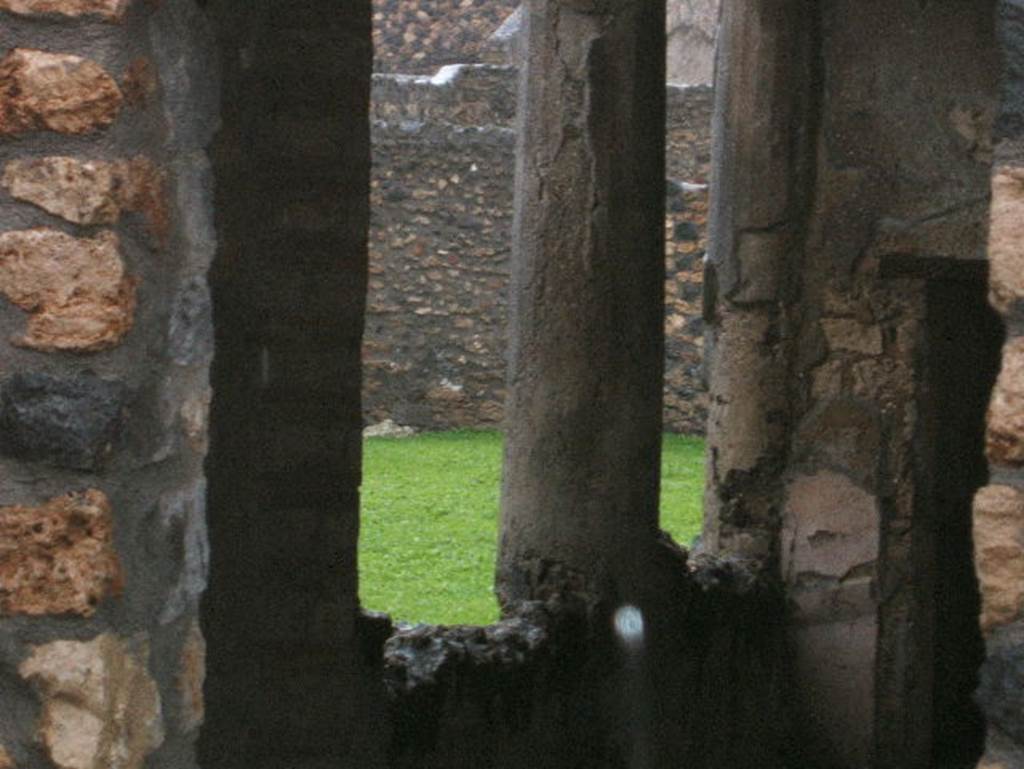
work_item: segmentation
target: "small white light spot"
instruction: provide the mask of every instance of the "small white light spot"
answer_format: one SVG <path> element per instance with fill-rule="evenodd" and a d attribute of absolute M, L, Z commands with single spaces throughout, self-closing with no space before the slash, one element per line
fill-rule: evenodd
<path fill-rule="evenodd" d="M 637 607 L 630 605 L 624 605 L 615 612 L 613 620 L 615 631 L 625 645 L 631 647 L 637 646 L 643 643 L 644 635 L 644 622 L 642 613 Z"/>

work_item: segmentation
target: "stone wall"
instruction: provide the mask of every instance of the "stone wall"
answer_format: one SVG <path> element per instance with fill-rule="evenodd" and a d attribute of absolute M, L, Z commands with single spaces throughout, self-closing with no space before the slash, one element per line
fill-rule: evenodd
<path fill-rule="evenodd" d="M 714 77 L 714 57 L 720 0 L 670 0 L 668 4 L 667 29 L 667 78 L 670 83 L 691 84 L 712 84 Z"/>
<path fill-rule="evenodd" d="M 576 604 L 555 600 L 526 602 L 489 627 L 401 627 L 384 646 L 384 677 L 394 729 L 390 748 L 393 769 L 521 769 L 525 764 L 543 769 L 563 769 L 568 766 L 613 769 L 629 766 L 628 755 L 643 755 L 647 766 L 665 769 L 681 766 L 714 769 L 725 766 L 771 769 L 792 767 L 791 725 L 787 716 L 787 669 L 778 590 L 734 562 L 703 558 L 676 571 L 670 586 L 658 584 L 665 610 L 646 619 L 646 641 L 631 648 L 599 641 L 606 628 L 590 626 Z"/>
<path fill-rule="evenodd" d="M 1019 2 L 1006 1 L 998 3 L 998 30 L 1006 76 L 1003 82 L 1002 103 L 995 130 L 995 160 L 992 171 L 988 247 L 991 269 L 988 297 L 1006 325 L 1007 339 L 1002 351 L 1000 372 L 987 412 L 986 451 L 990 472 L 988 483 L 974 498 L 973 534 L 976 566 L 981 595 L 980 620 L 986 646 L 978 696 L 988 722 L 987 753 L 979 769 L 1006 769 L 1024 765 L 1024 614 L 1024 240 L 1021 227 L 1024 215 L 1024 109 L 1020 100 L 1024 90 L 1024 9 Z"/>
<path fill-rule="evenodd" d="M 796 2 L 741 2 L 724 5 L 716 120 L 716 202 L 712 215 L 711 390 L 709 491 L 706 496 L 705 543 L 714 549 L 760 559 L 786 581 L 805 746 L 824 765 L 904 767 L 976 761 L 984 728 L 972 699 L 981 653 L 969 541 L 970 497 L 985 480 L 980 427 L 998 360 L 1001 331 L 984 302 L 985 240 L 994 114 L 999 74 L 991 4 L 940 6 L 874 1 L 828 4 L 809 14 Z"/>
<path fill-rule="evenodd" d="M 501 51 L 492 46 L 490 39 L 519 4 L 519 0 L 374 0 L 374 20 L 375 72 L 431 73 L 441 66 L 457 63 L 476 63 L 494 60 L 495 55 L 502 59 Z"/>
<path fill-rule="evenodd" d="M 369 423 L 387 419 L 425 429 L 500 425 L 505 395 L 505 333 L 515 150 L 515 69 L 477 64 L 446 68 L 432 77 L 375 75 L 372 105 L 374 156 L 369 307 L 364 345 L 365 413 Z M 665 419 L 667 430 L 702 433 L 706 400 L 700 380 L 703 325 L 700 309 L 710 153 L 710 87 L 668 87 L 666 258 L 666 358 Z"/>
<path fill-rule="evenodd" d="M 0 766 L 30 769 L 49 767 L 180 767 L 192 764 L 193 745 L 203 718 L 204 644 L 197 617 L 197 602 L 207 580 L 208 557 L 202 473 L 210 392 L 206 376 L 212 353 L 210 301 L 204 277 L 213 251 L 209 166 L 203 149 L 211 139 L 217 112 L 210 39 L 192 3 L 169 1 L 157 6 L 116 0 L 2 0 L 0 9 L 0 281 L 0 711 Z"/>
<path fill-rule="evenodd" d="M 594 241 L 561 243 L 560 219 L 526 218 L 519 242 L 558 266 L 562 245 L 593 260 L 595 283 L 570 270 L 550 274 L 562 298 L 577 289 L 590 324 L 577 324 L 567 302 L 520 301 L 517 317 L 543 355 L 520 354 L 528 385 L 565 385 L 578 409 L 523 395 L 514 484 L 532 495 L 512 510 L 518 549 L 502 563 L 507 614 L 495 627 L 392 631 L 387 620 L 359 612 L 356 555 L 361 436 L 360 361 L 369 230 L 371 10 L 367 0 L 209 0 L 205 17 L 188 1 L 0 0 L 0 499 L 0 768 L 189 769 L 203 767 L 563 766 L 752 767 L 965 765 L 988 743 L 983 769 L 1021 766 L 1022 531 L 1021 98 L 1021 3 L 922 4 L 913 0 L 862 0 L 814 6 L 783 0 L 737 0 L 725 7 L 727 77 L 719 94 L 708 313 L 713 329 L 708 546 L 730 557 L 688 559 L 652 526 L 656 483 L 660 294 L 661 78 L 632 76 L 657 70 L 661 8 L 611 4 L 586 14 L 554 0 L 536 0 L 530 60 L 549 81 L 532 81 L 532 150 L 550 152 L 565 125 L 586 126 L 552 167 L 578 183 L 558 202 L 537 194 L 544 169 L 529 180 L 532 211 L 603 195 L 658 225 L 625 232 L 578 203 L 563 209 L 573 232 L 594 231 Z M 453 147 L 476 130 L 497 149 L 510 130 L 397 122 L 396 132 L 434 131 Z M 616 643 L 609 620 L 624 599 L 644 609 L 644 653 L 637 653 L 635 614 Z M 564 43 L 588 41 L 574 50 L 589 96 L 549 63 Z M 635 286 L 615 254 L 646 258 Z M 966 528 L 973 531 L 977 583 L 970 582 Z M 627 325 L 633 346 L 609 343 Z"/>
<path fill-rule="evenodd" d="M 374 10 L 375 72 L 431 74 L 440 66 L 458 63 L 479 63 L 514 64 L 520 56 L 516 41 L 521 30 L 522 5 L 514 0 L 375 0 Z M 720 0 L 670 0 L 667 4 L 667 81 L 678 84 L 711 84 L 713 80 L 714 54 Z"/>

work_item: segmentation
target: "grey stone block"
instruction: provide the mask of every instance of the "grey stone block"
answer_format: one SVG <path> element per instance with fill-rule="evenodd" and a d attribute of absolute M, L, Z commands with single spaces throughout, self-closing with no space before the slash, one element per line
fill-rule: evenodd
<path fill-rule="evenodd" d="M 1005 629 L 989 642 L 989 657 L 981 669 L 979 686 L 975 696 L 983 709 L 989 722 L 1017 741 L 1024 743 L 1024 721 L 1020 718 L 1024 710 L 1024 625 Z"/>
<path fill-rule="evenodd" d="M 15 375 L 5 380 L 0 391 L 0 453 L 25 461 L 41 461 L 69 469 L 96 470 L 110 452 L 120 427 L 127 394 L 126 388 L 121 382 L 104 380 L 92 375 L 82 375 L 69 379 L 58 378 L 45 374 L 30 373 Z"/>

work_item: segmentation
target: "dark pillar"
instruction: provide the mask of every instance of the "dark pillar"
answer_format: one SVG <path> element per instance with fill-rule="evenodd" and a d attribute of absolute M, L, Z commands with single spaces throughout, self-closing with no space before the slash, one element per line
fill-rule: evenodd
<path fill-rule="evenodd" d="M 214 150 L 219 248 L 212 271 L 217 350 L 212 375 L 211 451 L 208 465 L 211 578 L 202 611 L 209 644 L 208 719 L 200 745 L 200 762 L 207 769 L 259 766 L 265 768 L 376 767 L 384 744 L 374 670 L 360 651 L 356 554 L 361 441 L 360 354 L 366 279 L 370 147 L 368 117 L 371 53 L 370 0 L 279 2 L 268 0 L 218 0 L 208 5 L 219 39 L 224 76 L 222 126 Z"/>

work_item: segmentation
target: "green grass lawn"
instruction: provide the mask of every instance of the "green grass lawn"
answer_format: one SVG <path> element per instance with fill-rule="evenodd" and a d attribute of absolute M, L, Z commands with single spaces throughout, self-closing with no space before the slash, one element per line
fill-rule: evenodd
<path fill-rule="evenodd" d="M 497 619 L 497 607 L 492 591 L 497 532 L 502 445 L 502 436 L 496 432 L 461 431 L 423 434 L 410 438 L 369 438 L 365 440 L 360 545 L 360 591 L 364 607 L 388 612 L 397 620 L 452 624 L 461 623 L 486 624 Z M 663 446 L 662 527 L 681 543 L 687 545 L 700 530 L 704 456 L 704 441 L 696 438 L 666 434 Z"/>

